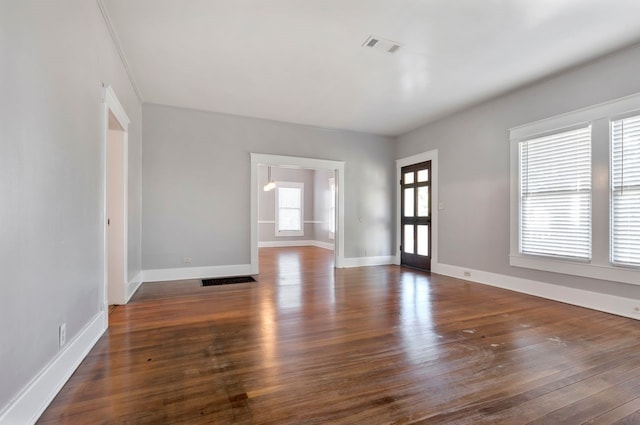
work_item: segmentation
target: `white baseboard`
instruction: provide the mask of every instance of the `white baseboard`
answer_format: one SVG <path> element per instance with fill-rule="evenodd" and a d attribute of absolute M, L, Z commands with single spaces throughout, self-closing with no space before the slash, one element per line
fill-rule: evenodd
<path fill-rule="evenodd" d="M 250 264 L 243 264 L 239 265 L 226 265 L 216 266 L 194 267 L 178 268 L 158 269 L 146 270 L 142 271 L 142 280 L 145 282 L 153 282 L 179 280 L 208 278 L 225 277 L 248 275 L 252 275 L 252 269 Z"/>
<path fill-rule="evenodd" d="M 374 257 L 344 258 L 344 264 L 345 268 L 361 267 L 366 266 L 370 266 L 385 265 L 394 264 L 395 260 L 395 256 L 376 256 Z"/>
<path fill-rule="evenodd" d="M 127 304 L 133 295 L 137 290 L 142 283 L 143 282 L 142 275 L 142 271 L 141 271 L 136 274 L 136 276 L 131 280 L 130 280 L 127 286 L 126 291 L 125 297 Z"/>
<path fill-rule="evenodd" d="M 640 300 L 622 297 L 589 291 L 547 283 L 465 268 L 440 263 L 432 265 L 432 272 L 478 283 L 497 287 L 561 302 L 630 318 L 640 320 Z M 465 276 L 466 272 L 470 276 Z"/>
<path fill-rule="evenodd" d="M 303 224 L 324 224 L 324 221 L 318 220 L 304 220 Z M 258 220 L 258 224 L 274 224 L 275 226 L 275 220 Z"/>
<path fill-rule="evenodd" d="M 318 241 L 311 241 L 313 242 L 313 246 L 329 250 L 333 251 L 334 249 L 334 245 L 333 243 Z"/>
<path fill-rule="evenodd" d="M 334 248 L 334 244 L 320 241 L 312 240 L 291 240 L 289 241 L 262 241 L 257 244 L 259 248 L 285 247 L 313 246 L 326 249 L 333 250 Z"/>
<path fill-rule="evenodd" d="M 48 365 L 44 368 L 0 414 L 0 425 L 29 425 L 34 424 L 61 389 L 95 344 L 105 331 L 104 322 L 105 312 L 101 311 L 58 353 Z"/>

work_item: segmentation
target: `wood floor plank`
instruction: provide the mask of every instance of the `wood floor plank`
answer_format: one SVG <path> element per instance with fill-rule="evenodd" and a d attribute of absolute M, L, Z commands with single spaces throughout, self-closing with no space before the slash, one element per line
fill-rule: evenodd
<path fill-rule="evenodd" d="M 259 249 L 261 273 L 257 282 L 203 288 L 197 280 L 143 284 L 128 305 L 111 307 L 108 329 L 37 423 L 41 424 L 339 424 L 507 424 L 640 423 L 638 395 L 640 388 L 640 331 L 637 321 L 486 286 L 394 266 L 386 266 L 333 270 L 333 252 L 313 247 Z"/>
<path fill-rule="evenodd" d="M 640 411 L 640 397 L 637 397 L 615 408 L 588 420 L 584 424 L 595 425 L 603 425 L 612 424 L 622 420 Z"/>

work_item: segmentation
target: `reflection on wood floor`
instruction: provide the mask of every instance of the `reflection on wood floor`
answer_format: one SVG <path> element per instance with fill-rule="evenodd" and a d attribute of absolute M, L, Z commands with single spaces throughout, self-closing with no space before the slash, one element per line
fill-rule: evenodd
<path fill-rule="evenodd" d="M 259 282 L 202 288 L 197 281 L 144 283 L 129 305 L 116 307 L 111 313 L 109 329 L 43 415 L 39 424 L 516 424 L 640 423 L 640 325 L 632 320 L 455 279 L 392 266 L 333 270 L 333 252 L 313 247 L 291 248 L 261 248 Z"/>

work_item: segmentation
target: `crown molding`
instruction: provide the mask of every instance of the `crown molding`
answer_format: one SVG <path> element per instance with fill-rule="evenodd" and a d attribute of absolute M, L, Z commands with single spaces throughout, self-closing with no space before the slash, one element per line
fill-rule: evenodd
<path fill-rule="evenodd" d="M 113 26 L 108 12 L 103 0 L 96 0 L 110 35 L 115 48 L 120 58 L 129 80 L 141 105 L 144 101 L 142 94 L 136 82 L 132 71 L 123 49 L 122 50 L 121 44 Z"/>

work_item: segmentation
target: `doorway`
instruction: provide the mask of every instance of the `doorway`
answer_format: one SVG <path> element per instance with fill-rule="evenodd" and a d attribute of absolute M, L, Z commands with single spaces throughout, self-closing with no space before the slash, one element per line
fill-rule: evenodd
<path fill-rule="evenodd" d="M 263 188 L 259 186 L 259 166 L 281 167 L 291 169 L 304 169 L 333 171 L 333 191 L 335 199 L 333 206 L 334 210 L 334 220 L 331 224 L 333 228 L 334 262 L 336 268 L 344 268 L 344 262 L 344 169 L 345 165 L 343 161 L 324 160 L 318 159 L 251 153 L 251 198 L 250 202 L 251 238 L 251 274 L 259 274 L 259 259 L 258 252 L 259 240 L 258 215 L 259 195 Z"/>
<path fill-rule="evenodd" d="M 431 160 L 407 166 L 401 168 L 401 239 L 400 254 L 401 264 L 427 271 L 431 269 L 431 180 Z"/>
<path fill-rule="evenodd" d="M 106 86 L 105 91 L 104 103 L 105 125 L 104 165 L 104 212 L 105 262 L 104 307 L 106 313 L 109 305 L 117 305 L 126 304 L 130 294 L 127 294 L 127 241 L 128 237 L 127 208 L 127 202 L 128 132 L 129 120 L 111 87 Z"/>
<path fill-rule="evenodd" d="M 124 130 L 111 111 L 109 111 L 109 127 L 107 141 L 107 218 L 108 276 L 108 305 L 121 304 L 126 303 L 125 262 L 124 254 L 125 238 L 125 214 L 124 195 L 125 189 L 124 180 Z"/>

